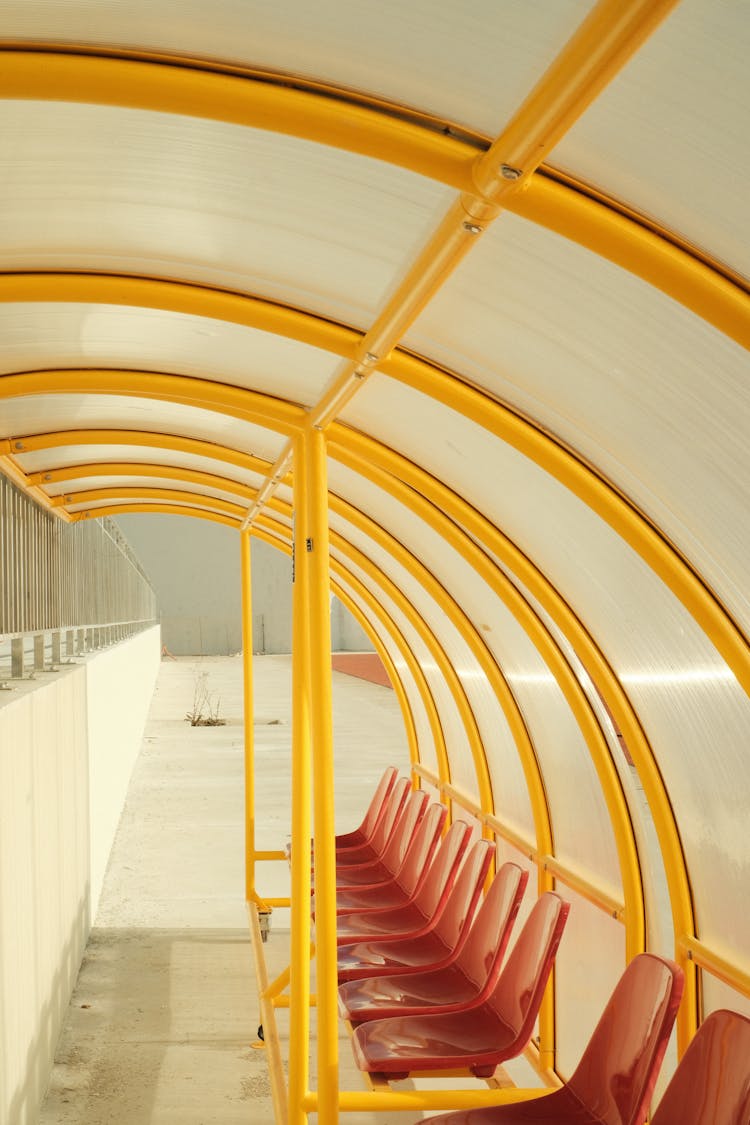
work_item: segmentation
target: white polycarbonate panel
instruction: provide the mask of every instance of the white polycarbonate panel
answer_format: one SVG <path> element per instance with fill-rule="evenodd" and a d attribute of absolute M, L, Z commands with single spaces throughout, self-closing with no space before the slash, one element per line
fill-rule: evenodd
<path fill-rule="evenodd" d="M 396 642 L 353 585 L 337 573 L 336 580 L 347 592 L 365 615 L 389 654 L 404 689 L 414 724 L 421 764 L 434 773 L 438 774 L 438 764 L 435 751 L 435 745 L 424 704 L 409 667 Z"/>
<path fill-rule="evenodd" d="M 407 6 L 396 0 L 347 0 L 346 4 L 325 0 L 312 6 L 293 0 L 281 0 L 271 7 L 260 0 L 216 0 L 208 9 L 202 0 L 181 0 L 178 19 L 146 0 L 91 5 L 83 0 L 59 0 L 53 5 L 32 0 L 6 0 L 0 5 L 5 37 L 55 40 L 149 49 L 290 72 L 377 95 L 494 133 L 512 113 L 590 8 L 589 0 L 558 0 L 541 8 L 516 0 L 469 0 L 459 5 L 435 4 L 429 0 L 411 0 Z"/>
<path fill-rule="evenodd" d="M 508 214 L 498 221 L 424 312 L 406 338 L 409 347 L 470 379 L 551 431 L 608 477 L 665 531 L 736 614 L 750 625 L 746 559 L 750 551 L 750 525 L 745 517 L 750 504 L 750 371 L 746 350 L 645 282 L 579 246 Z M 513 285 L 497 285 L 499 276 L 513 277 Z"/>
<path fill-rule="evenodd" d="M 214 442 L 254 454 L 266 460 L 274 461 L 284 445 L 284 435 L 220 413 L 183 404 L 102 394 L 98 395 L 39 395 L 0 400 L 0 437 L 14 437 L 74 428 L 137 429 L 155 433 L 167 433 Z M 86 446 L 81 446 L 81 460 L 85 459 Z"/>
<path fill-rule="evenodd" d="M 210 457 L 197 456 L 159 447 L 158 438 L 155 434 L 153 446 L 141 446 L 112 444 L 65 446 L 53 447 L 26 453 L 13 452 L 14 460 L 26 474 L 68 467 L 116 462 L 136 466 L 146 464 L 168 465 L 176 468 L 193 470 L 226 477 L 246 487 L 257 489 L 265 478 L 262 474 L 250 472 L 234 464 Z M 48 492 L 64 491 L 73 481 L 43 485 Z M 75 487 L 81 487 L 80 480 L 76 480 Z"/>
<path fill-rule="evenodd" d="M 416 579 L 364 534 L 337 516 L 331 516 L 331 526 L 368 556 L 396 585 L 431 629 L 454 669 L 463 688 L 477 725 L 493 782 L 494 805 L 498 815 L 508 821 L 518 830 L 527 833 L 533 831 L 533 822 L 524 778 L 518 758 L 518 752 L 502 710 L 479 664 L 447 615 L 432 599 Z"/>
<path fill-rule="evenodd" d="M 176 278 L 268 297 L 358 326 L 370 323 L 393 283 L 444 213 L 453 194 L 446 188 L 395 166 L 294 138 L 212 121 L 100 106 L 7 101 L 0 119 L 0 146 L 7 155 L 0 185 L 0 249 L 5 269 L 82 269 Z"/>
<path fill-rule="evenodd" d="M 115 476 L 89 477 L 43 486 L 46 493 L 51 496 L 72 495 L 82 491 L 109 489 L 166 489 L 193 493 L 218 498 L 246 508 L 252 502 L 236 492 L 195 484 L 189 481 L 177 480 L 166 477 L 140 477 L 136 474 L 127 477 Z"/>
<path fill-rule="evenodd" d="M 108 367 L 173 373 L 232 384 L 306 404 L 316 402 L 340 363 L 339 358 L 291 339 L 224 321 L 143 308 L 39 302 L 0 304 L 0 374 L 49 368 Z"/>
<path fill-rule="evenodd" d="M 674 936 L 664 864 L 651 812 L 636 767 L 627 760 L 617 732 L 597 690 L 569 640 L 531 594 L 524 589 L 526 597 L 559 645 L 583 689 L 606 737 L 622 786 L 634 832 L 638 852 L 645 903 L 648 949 L 669 957 L 674 955 Z M 524 586 L 516 579 L 517 583 L 522 590 Z"/>
<path fill-rule="evenodd" d="M 456 704 L 434 656 L 405 615 L 384 590 L 375 585 L 372 579 L 354 563 L 343 558 L 337 549 L 331 552 L 336 557 L 341 557 L 347 566 L 376 596 L 378 601 L 394 621 L 417 660 L 434 700 L 446 746 L 452 781 L 472 799 L 478 800 L 477 782 L 467 735 Z"/>
<path fill-rule="evenodd" d="M 336 493 L 344 495 L 357 507 L 370 513 L 420 560 L 459 603 L 499 665 L 519 706 L 540 764 L 550 807 L 556 856 L 597 877 L 612 892 L 619 894 L 619 868 L 609 817 L 591 757 L 563 694 L 536 648 L 494 590 L 477 576 L 473 568 L 430 527 L 373 482 L 338 465 L 331 465 L 328 482 Z M 494 804 L 498 815 L 533 833 L 525 779 L 514 744 L 507 739 L 498 742 L 495 732 L 505 723 L 496 703 L 488 709 L 484 676 L 471 657 L 476 683 L 467 674 L 465 685 L 480 724 L 493 783 Z M 355 532 L 345 531 L 346 536 L 366 549 L 409 595 L 437 629 L 443 624 L 442 614 L 430 610 L 429 602 L 418 600 L 405 574 Z M 458 670 L 468 669 L 468 658 L 446 632 L 440 635 Z"/>
<path fill-rule="evenodd" d="M 701 975 L 704 1018 L 713 1011 L 725 1008 L 739 1012 L 750 1017 L 750 997 L 742 994 L 704 970 Z M 746 974 L 748 970 L 747 955 L 739 966 Z M 747 946 L 744 953 L 747 954 Z"/>
<path fill-rule="evenodd" d="M 682 0 L 619 76 L 554 149 L 548 162 L 593 184 L 623 202 L 647 214 L 745 275 L 750 274 L 750 246 L 747 239 L 746 181 L 750 172 L 750 150 L 747 143 L 747 59 L 750 52 L 750 24 L 746 4 L 739 0 Z"/>
<path fill-rule="evenodd" d="M 690 873 L 700 936 L 737 950 L 747 947 L 744 899 L 748 876 L 745 796 L 750 778 L 746 747 L 750 733 L 750 702 L 696 622 L 633 550 L 592 511 L 534 463 L 470 421 L 415 392 L 384 379 L 368 383 L 346 411 L 348 420 L 371 431 L 414 461 L 447 480 L 508 535 L 549 576 L 600 645 L 630 696 L 648 736 L 675 810 Z"/>
<path fill-rule="evenodd" d="M 625 967 L 625 929 L 623 925 L 564 885 L 558 883 L 556 890 L 571 906 L 566 925 L 555 961 L 555 1015 L 557 1048 L 556 1069 L 565 1079 L 571 1076 L 613 990 Z"/>

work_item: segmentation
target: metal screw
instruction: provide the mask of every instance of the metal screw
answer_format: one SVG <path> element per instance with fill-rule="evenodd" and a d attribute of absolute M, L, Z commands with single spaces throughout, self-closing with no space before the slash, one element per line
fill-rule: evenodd
<path fill-rule="evenodd" d="M 44 476 L 44 480 L 49 482 L 52 478 L 52 474 L 50 473 L 45 473 Z"/>
<path fill-rule="evenodd" d="M 482 232 L 483 228 L 476 224 L 466 221 L 463 224 L 463 228 L 468 234 L 476 235 Z"/>
<path fill-rule="evenodd" d="M 514 181 L 520 178 L 522 174 L 522 170 L 506 164 L 501 164 L 500 169 L 500 173 L 503 178 L 507 180 Z"/>
<path fill-rule="evenodd" d="M 21 441 L 15 441 L 14 444 L 14 448 L 17 450 L 22 450 L 26 447 L 24 447 L 24 443 Z"/>

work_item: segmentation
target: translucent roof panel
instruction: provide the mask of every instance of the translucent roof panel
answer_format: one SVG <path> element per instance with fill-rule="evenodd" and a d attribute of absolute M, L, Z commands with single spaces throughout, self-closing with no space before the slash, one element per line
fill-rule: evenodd
<path fill-rule="evenodd" d="M 750 623 L 746 570 L 749 543 L 745 515 L 750 505 L 750 388 L 747 354 L 742 347 L 640 279 L 575 244 L 509 214 L 492 227 L 407 334 L 408 346 L 465 377 L 534 419 L 607 476 L 671 537 L 733 610 Z M 497 285 L 499 276 L 512 277 L 512 284 Z"/>
<path fill-rule="evenodd" d="M 282 0 L 270 7 L 261 0 L 216 0 L 209 10 L 201 0 L 181 0 L 179 21 L 147 0 L 91 5 L 80 0 L 60 0 L 53 6 L 28 0 L 5 0 L 2 6 L 4 33 L 7 37 L 143 48 L 296 74 L 372 94 L 493 134 L 513 111 L 590 9 L 590 0 L 557 0 L 543 11 L 520 0 L 499 4 L 494 0 L 469 0 L 459 6 L 436 5 L 429 0 L 411 0 L 407 7 L 395 0 L 382 0 L 374 6 L 366 0 L 350 0 L 345 4 L 325 0 L 313 6 Z"/>
<path fill-rule="evenodd" d="M 452 193 L 445 187 L 391 165 L 302 140 L 224 123 L 152 112 L 81 104 L 7 101 L 0 119 L 0 144 L 9 157 L 0 185 L 0 249 L 6 269 L 75 269 L 120 272 L 192 281 L 280 300 L 359 327 L 371 321 L 398 273 L 416 252 L 445 209 Z"/>
<path fill-rule="evenodd" d="M 0 302 L 0 373 L 59 367 L 106 367 L 169 372 L 230 383 L 308 404 L 317 401 L 341 361 L 330 353 L 292 339 L 229 322 L 160 310 L 127 306 Z"/>
<path fill-rule="evenodd" d="M 746 6 L 737 0 L 682 0 L 624 70 L 553 150 L 548 162 L 586 181 L 663 225 L 746 277 L 750 275 L 750 248 L 747 239 L 745 183 L 750 172 L 750 148 L 747 130 L 747 59 L 750 52 L 750 25 Z"/>
<path fill-rule="evenodd" d="M 181 404 L 103 394 L 81 395 L 60 395 L 25 396 L 3 400 L 0 412 L 0 437 L 48 433 L 56 430 L 80 428 L 114 428 L 137 429 L 154 433 L 177 434 L 231 446 L 273 462 L 284 445 L 284 436 L 254 424 L 230 417 L 219 412 Z"/>

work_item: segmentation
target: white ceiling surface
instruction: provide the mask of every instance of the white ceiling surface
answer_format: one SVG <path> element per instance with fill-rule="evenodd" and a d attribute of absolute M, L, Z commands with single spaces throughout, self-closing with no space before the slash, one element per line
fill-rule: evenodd
<path fill-rule="evenodd" d="M 511 215 L 504 215 L 460 266 L 405 338 L 409 347 L 469 379 L 538 422 L 596 466 L 663 529 L 734 612 L 750 625 L 747 574 L 748 536 L 745 515 L 750 505 L 750 373 L 745 349 L 643 281 L 584 249 Z M 363 412 L 368 397 L 381 391 L 365 389 L 353 407 Z M 367 426 L 366 415 L 358 414 L 359 425 Z"/>
<path fill-rule="evenodd" d="M 295 340 L 224 321 L 166 311 L 123 306 L 14 302 L 0 304 L 0 374 L 55 368 L 98 367 L 164 372 L 234 384 L 308 405 L 317 401 L 341 362 L 338 357 Z"/>
<path fill-rule="evenodd" d="M 0 119 L 0 145 L 7 158 L 0 184 L 0 253 L 5 269 L 88 269 L 193 281 L 279 300 L 363 328 L 377 314 L 393 281 L 419 249 L 448 206 L 451 190 L 395 166 L 299 139 L 219 122 L 146 111 L 82 104 L 6 101 Z"/>

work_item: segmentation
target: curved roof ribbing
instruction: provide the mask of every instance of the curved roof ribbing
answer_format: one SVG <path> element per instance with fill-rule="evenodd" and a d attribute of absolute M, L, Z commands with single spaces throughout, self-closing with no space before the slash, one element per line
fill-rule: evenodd
<path fill-rule="evenodd" d="M 291 538 L 295 436 L 317 426 L 327 437 L 332 569 L 342 596 L 366 625 L 396 679 L 416 766 L 485 817 L 485 830 L 536 859 L 542 885 L 559 876 L 576 899 L 575 953 L 562 952 L 558 983 L 558 1065 L 569 1073 L 581 1046 L 570 1019 L 582 973 L 593 960 L 607 981 L 638 948 L 664 944 L 657 917 L 663 865 L 677 952 L 690 977 L 680 1025 L 683 1043 L 700 1017 L 694 964 L 714 965 L 701 993 L 703 1012 L 727 1002 L 748 1003 L 750 966 L 743 896 L 749 865 L 744 829 L 750 677 L 748 577 L 748 250 L 743 189 L 750 166 L 744 108 L 750 24 L 740 3 L 563 0 L 553 5 L 334 2 L 318 5 L 186 1 L 176 24 L 167 5 L 2 2 L 3 173 L 0 189 L 0 464 L 64 520 L 136 510 L 175 511 L 230 523 L 286 548 Z M 654 841 L 615 731 L 623 733 L 657 826 Z"/>

